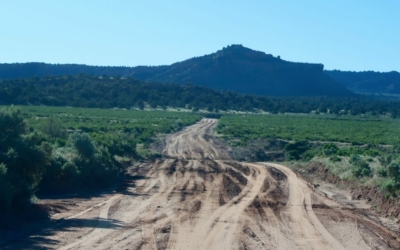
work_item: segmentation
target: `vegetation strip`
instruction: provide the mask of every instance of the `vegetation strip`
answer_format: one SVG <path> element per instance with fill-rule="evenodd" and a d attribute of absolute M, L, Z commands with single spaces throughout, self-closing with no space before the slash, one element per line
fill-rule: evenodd
<path fill-rule="evenodd" d="M 130 111 L 107 109 L 84 109 L 53 107 L 13 107 L 1 109 L 0 114 L 0 197 L 3 226 L 7 226 L 12 217 L 7 215 L 12 211 L 17 214 L 26 210 L 35 202 L 35 193 L 54 194 L 60 194 L 107 187 L 114 183 L 115 178 L 122 174 L 126 166 L 130 166 L 135 161 L 157 157 L 157 153 L 149 149 L 149 144 L 161 134 L 171 133 L 200 120 L 201 116 L 190 113 Z"/>

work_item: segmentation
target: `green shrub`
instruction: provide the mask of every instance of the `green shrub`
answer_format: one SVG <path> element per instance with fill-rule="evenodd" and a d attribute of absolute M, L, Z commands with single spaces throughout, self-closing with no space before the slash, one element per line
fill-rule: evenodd
<path fill-rule="evenodd" d="M 328 159 L 333 162 L 339 162 L 343 160 L 338 156 L 334 155 L 335 156 L 332 156 Z"/>
<path fill-rule="evenodd" d="M 339 148 L 337 147 L 338 146 L 332 143 L 327 143 L 329 144 L 324 144 L 322 148 L 322 152 L 324 156 L 330 156 L 334 155 L 338 152 Z"/>
<path fill-rule="evenodd" d="M 128 133 L 118 132 L 120 133 L 109 133 L 99 132 L 97 133 L 92 133 L 92 138 L 100 144 L 104 145 L 112 155 L 127 156 L 133 158 L 137 158 L 136 145 L 134 136 Z"/>
<path fill-rule="evenodd" d="M 21 208 L 28 205 L 33 194 L 42 177 L 45 167 L 49 163 L 48 154 L 39 145 L 43 142 L 39 133 L 27 133 L 26 125 L 19 110 L 9 109 L 0 111 L 0 154 L 1 176 L 1 190 L 2 195 L 1 199 L 4 203 L 0 209 Z M 43 146 L 47 148 L 47 145 Z"/>
<path fill-rule="evenodd" d="M 387 171 L 385 167 L 381 167 L 377 169 L 377 174 L 379 177 L 383 177 L 384 178 L 388 176 L 388 175 Z"/>
<path fill-rule="evenodd" d="M 389 154 L 387 155 L 379 156 L 378 159 L 379 161 L 382 166 L 387 166 L 392 162 L 393 158 L 391 154 Z"/>
<path fill-rule="evenodd" d="M 349 161 L 353 166 L 352 172 L 353 176 L 357 177 L 364 177 L 371 176 L 371 169 L 368 163 L 358 155 L 352 155 L 349 160 Z"/>
<path fill-rule="evenodd" d="M 67 136 L 66 130 L 61 120 L 59 119 L 55 119 L 54 117 L 50 117 L 44 121 L 40 126 L 40 130 L 45 134 L 46 134 L 52 138 L 54 138 L 67 139 L 68 135 Z"/>
<path fill-rule="evenodd" d="M 62 178 L 64 181 L 73 182 L 77 180 L 80 175 L 80 171 L 76 165 L 72 162 L 67 161 L 69 162 L 64 163 L 61 169 L 62 171 Z"/>
<path fill-rule="evenodd" d="M 399 183 L 400 181 L 400 164 L 396 162 L 391 162 L 393 163 L 389 164 L 388 169 L 387 167 L 388 176 L 393 179 L 395 183 Z"/>
<path fill-rule="evenodd" d="M 24 121 L 20 110 L 16 110 L 12 108 L 10 109 L 4 109 L 0 111 L 0 151 L 7 151 L 7 149 L 11 147 L 12 143 L 19 138 L 23 134 L 27 131 L 26 127 L 26 123 Z"/>
<path fill-rule="evenodd" d="M 381 184 L 380 189 L 389 195 L 393 196 L 394 195 L 400 190 L 400 185 L 396 183 L 392 180 L 388 180 Z"/>
<path fill-rule="evenodd" d="M 309 161 L 313 159 L 314 157 L 314 156 L 318 155 L 319 151 L 318 149 L 310 149 L 308 150 L 302 154 L 302 158 L 307 161 Z"/>
<path fill-rule="evenodd" d="M 288 160 L 298 160 L 302 158 L 302 154 L 306 152 L 310 147 L 308 143 L 305 141 L 297 141 L 299 142 L 290 143 L 286 145 L 284 149 L 285 149 L 286 153 L 285 154 L 285 158 Z"/>
<path fill-rule="evenodd" d="M 375 157 L 379 156 L 380 154 L 380 152 L 374 149 L 369 149 L 365 151 L 364 150 L 363 154 L 368 156 Z"/>
<path fill-rule="evenodd" d="M 79 155 L 87 159 L 92 159 L 96 150 L 92 140 L 90 136 L 86 133 L 80 133 L 76 132 L 72 134 L 71 133 L 69 140 L 73 146 L 77 151 Z"/>

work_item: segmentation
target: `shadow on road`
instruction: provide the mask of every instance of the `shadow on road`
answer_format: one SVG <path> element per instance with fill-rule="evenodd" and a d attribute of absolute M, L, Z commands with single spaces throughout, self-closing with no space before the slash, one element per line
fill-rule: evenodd
<path fill-rule="evenodd" d="M 50 214 L 68 210 L 76 204 L 82 202 L 86 199 L 99 198 L 106 197 L 116 192 L 127 195 L 136 196 L 147 196 L 147 194 L 143 194 L 132 192 L 132 188 L 136 186 L 136 181 L 147 179 L 147 176 L 137 175 L 125 175 L 113 189 L 92 192 L 88 191 L 76 193 L 72 193 L 61 195 L 55 195 L 43 194 L 39 196 L 40 204 L 33 205 L 29 213 L 25 213 L 19 216 L 13 216 L 21 219 L 10 219 L 10 227 L 6 228 L 0 228 L 0 249 L 53 249 L 59 242 L 50 237 L 63 232 L 72 232 L 80 230 L 83 228 L 118 228 L 124 226 L 120 221 L 111 219 L 102 219 L 97 217 L 84 219 L 80 218 L 54 220 L 50 219 Z"/>
<path fill-rule="evenodd" d="M 120 221 L 112 219 L 108 219 L 94 218 L 87 219 L 73 218 L 75 219 L 60 220 L 56 222 L 54 226 L 48 227 L 35 232 L 34 234 L 18 235 L 17 236 L 18 232 L 15 232 L 15 237 L 19 239 L 12 240 L 7 242 L 7 245 L 0 243 L 0 248 L 3 249 L 53 249 L 59 241 L 49 238 L 54 235 L 64 232 L 72 232 L 80 230 L 83 228 L 118 228 L 123 227 L 123 223 Z M 14 235 L 9 235 L 10 238 Z"/>

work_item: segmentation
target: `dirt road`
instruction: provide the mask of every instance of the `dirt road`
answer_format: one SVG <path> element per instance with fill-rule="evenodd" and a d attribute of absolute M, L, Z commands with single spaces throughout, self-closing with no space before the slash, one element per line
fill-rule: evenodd
<path fill-rule="evenodd" d="M 132 182 L 127 184 L 127 189 L 109 197 L 100 203 L 70 217 L 50 230 L 7 246 L 5 248 L 28 248 L 34 246 L 38 248 L 83 249 L 270 249 L 396 249 L 400 244 L 390 232 L 315 191 L 310 185 L 298 178 L 294 172 L 285 166 L 269 163 L 243 163 L 230 160 L 229 155 L 213 136 L 212 132 L 217 123 L 215 119 L 203 119 L 202 121 L 180 132 L 168 137 L 166 147 L 163 152 L 164 159 L 131 168 Z"/>

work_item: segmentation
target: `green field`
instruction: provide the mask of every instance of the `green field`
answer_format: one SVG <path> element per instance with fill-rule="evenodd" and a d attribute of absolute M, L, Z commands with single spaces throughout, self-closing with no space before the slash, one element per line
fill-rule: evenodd
<path fill-rule="evenodd" d="M 18 106 L 16 107 L 0 107 L 0 201 L 3 205 L 0 209 L 9 210 L 15 208 L 28 207 L 37 191 L 44 193 L 65 193 L 97 189 L 112 186 L 117 177 L 122 176 L 126 168 L 137 161 L 155 158 L 161 156 L 149 147 L 152 142 L 166 134 L 171 133 L 200 120 L 202 116 L 193 113 L 181 112 L 143 111 L 116 109 L 99 109 L 37 106 Z"/>
<path fill-rule="evenodd" d="M 354 182 L 358 185 L 366 185 L 376 188 L 387 196 L 397 197 L 400 192 L 400 153 L 399 149 L 400 141 L 400 119 L 363 117 L 316 115 L 278 115 L 226 115 L 222 117 L 216 132 L 234 148 L 248 149 L 257 151 L 256 157 L 263 157 L 262 152 L 270 150 L 267 139 L 281 139 L 285 141 L 286 145 L 280 149 L 285 155 L 286 164 L 296 167 L 306 167 L 310 161 L 320 162 L 328 171 L 339 178 Z"/>
<path fill-rule="evenodd" d="M 243 142 L 259 138 L 275 138 L 299 141 L 303 140 L 314 141 L 344 142 L 356 144 L 375 144 L 396 145 L 400 143 L 400 120 L 388 118 L 374 119 L 346 117 L 299 115 L 227 115 L 222 117 L 216 131 L 226 139 L 240 138 Z"/>
<path fill-rule="evenodd" d="M 24 118 L 28 123 L 28 125 L 38 130 L 41 124 L 51 117 L 61 120 L 64 127 L 70 131 L 79 130 L 93 135 L 94 136 L 104 133 L 115 133 L 122 134 L 130 138 L 133 138 L 135 143 L 145 143 L 150 142 L 153 137 L 160 134 L 170 133 L 183 127 L 194 123 L 201 119 L 201 116 L 193 113 L 154 111 L 144 111 L 116 109 L 106 109 L 86 108 L 31 106 L 17 106 L 16 108 L 21 110 Z"/>

